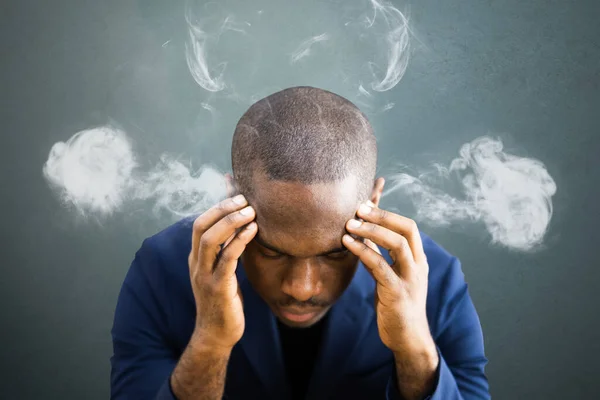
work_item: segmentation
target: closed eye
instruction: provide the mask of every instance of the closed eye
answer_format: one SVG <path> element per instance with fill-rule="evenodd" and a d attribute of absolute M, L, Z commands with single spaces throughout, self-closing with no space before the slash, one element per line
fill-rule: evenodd
<path fill-rule="evenodd" d="M 286 254 L 281 253 L 276 250 L 266 246 L 262 244 L 260 240 L 255 236 L 254 241 L 258 246 L 258 251 L 261 256 L 268 259 L 272 260 L 276 260 L 285 257 L 292 257 Z M 329 253 L 330 254 L 324 254 L 318 257 L 324 257 L 329 260 L 337 260 L 335 261 L 343 260 L 350 254 L 350 250 L 346 249 L 339 249 Z"/>
<path fill-rule="evenodd" d="M 268 259 L 274 259 L 272 260 L 279 259 L 285 257 L 285 255 L 278 253 L 268 249 L 262 249 L 258 251 L 262 256 Z M 325 256 L 327 259 L 336 260 L 341 260 L 346 258 L 350 254 L 349 250 L 332 253 Z"/>
<path fill-rule="evenodd" d="M 273 253 L 271 254 L 266 254 L 264 251 L 260 250 L 259 249 L 259 253 L 264 257 L 268 259 L 278 259 L 284 257 L 284 255 L 278 253 L 272 252 L 269 250 L 266 251 Z"/>
<path fill-rule="evenodd" d="M 350 253 L 349 250 L 344 250 L 346 251 L 334 252 L 336 253 L 331 253 L 328 255 L 326 257 L 333 260 L 337 260 L 344 259 Z"/>

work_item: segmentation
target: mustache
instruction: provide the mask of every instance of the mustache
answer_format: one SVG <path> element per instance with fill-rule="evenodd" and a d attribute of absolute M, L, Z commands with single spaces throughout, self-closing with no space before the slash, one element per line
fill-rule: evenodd
<path fill-rule="evenodd" d="M 323 308 L 329 306 L 331 302 L 319 299 L 314 299 L 312 298 L 304 302 L 300 302 L 295 299 L 290 297 L 277 303 L 281 307 L 285 307 L 308 308 Z"/>

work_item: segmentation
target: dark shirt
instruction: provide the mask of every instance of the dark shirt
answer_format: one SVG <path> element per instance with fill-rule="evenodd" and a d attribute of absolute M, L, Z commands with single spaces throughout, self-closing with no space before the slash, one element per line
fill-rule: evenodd
<path fill-rule="evenodd" d="M 319 349 L 326 317 L 324 317 L 317 323 L 307 328 L 294 328 L 288 327 L 277 320 L 279 330 L 286 372 L 291 387 L 292 397 L 293 400 L 301 400 L 305 399 Z"/>

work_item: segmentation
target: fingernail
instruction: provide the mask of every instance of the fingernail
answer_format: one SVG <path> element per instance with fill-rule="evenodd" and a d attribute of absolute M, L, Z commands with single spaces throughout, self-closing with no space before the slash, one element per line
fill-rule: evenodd
<path fill-rule="evenodd" d="M 244 205 L 246 202 L 246 200 L 244 196 L 240 194 L 240 195 L 235 196 L 232 200 L 233 200 L 233 202 L 239 205 Z"/>
<path fill-rule="evenodd" d="M 353 242 L 354 240 L 354 238 L 348 235 L 344 235 L 343 238 L 344 239 L 348 242 Z"/>
<path fill-rule="evenodd" d="M 374 208 L 376 207 L 374 203 L 372 201 L 368 200 L 366 203 L 373 208 Z"/>
<path fill-rule="evenodd" d="M 252 211 L 252 207 L 251 206 L 247 206 L 249 207 L 246 207 L 241 210 L 240 209 L 240 214 L 244 215 L 245 216 L 250 215 Z"/>
<path fill-rule="evenodd" d="M 371 212 L 372 208 L 370 207 L 366 204 L 361 204 L 359 208 L 359 211 L 363 214 L 367 214 Z"/>
<path fill-rule="evenodd" d="M 348 221 L 348 226 L 352 228 L 357 228 L 361 226 L 361 222 L 357 220 L 353 219 L 352 219 Z"/>

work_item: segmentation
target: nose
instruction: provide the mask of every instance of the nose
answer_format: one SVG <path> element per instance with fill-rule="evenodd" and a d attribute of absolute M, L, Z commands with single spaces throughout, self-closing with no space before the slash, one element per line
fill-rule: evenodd
<path fill-rule="evenodd" d="M 320 294 L 322 290 L 322 283 L 320 279 L 320 266 L 312 261 L 308 260 L 300 261 L 289 267 L 284 277 L 282 284 L 282 291 L 295 299 L 299 302 L 304 302 Z"/>

